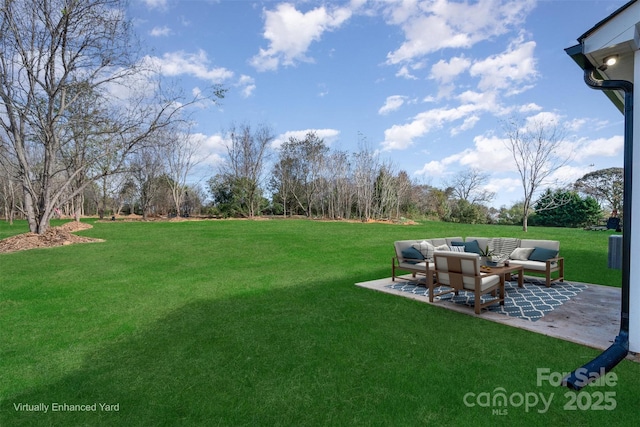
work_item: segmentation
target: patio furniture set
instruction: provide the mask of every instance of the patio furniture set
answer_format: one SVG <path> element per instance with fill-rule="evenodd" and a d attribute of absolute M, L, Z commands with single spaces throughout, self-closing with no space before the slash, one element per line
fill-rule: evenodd
<path fill-rule="evenodd" d="M 564 258 L 559 256 L 559 241 L 508 238 L 452 237 L 417 240 L 403 240 L 394 242 L 396 256 L 392 257 L 392 281 L 397 279 L 399 270 L 411 272 L 413 279 L 417 274 L 424 275 L 429 289 L 429 299 L 432 303 L 434 298 L 452 292 L 457 295 L 460 290 L 474 292 L 474 312 L 479 315 L 482 308 L 497 303 L 504 305 L 505 291 L 505 281 L 510 280 L 513 273 L 518 273 L 518 286 L 522 288 L 524 272 L 544 273 L 547 287 L 551 287 L 551 281 L 564 281 Z M 495 298 L 482 303 L 481 296 L 489 293 Z M 555 278 L 551 277 L 553 273 L 557 273 Z"/>

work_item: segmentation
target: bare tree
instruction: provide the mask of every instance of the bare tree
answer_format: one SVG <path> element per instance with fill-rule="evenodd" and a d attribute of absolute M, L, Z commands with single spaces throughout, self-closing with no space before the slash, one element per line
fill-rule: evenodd
<path fill-rule="evenodd" d="M 406 171 L 400 171 L 396 178 L 397 195 L 396 206 L 396 218 L 400 219 L 402 208 L 403 206 L 407 207 L 410 203 L 411 195 L 413 184 Z"/>
<path fill-rule="evenodd" d="M 520 176 L 524 194 L 523 205 L 523 232 L 528 230 L 528 217 L 531 211 L 533 198 L 542 186 L 551 185 L 550 178 L 555 171 L 569 162 L 570 158 L 560 154 L 559 147 L 564 139 L 565 129 L 555 122 L 544 122 L 540 120 L 534 120 L 524 124 L 520 120 L 513 119 L 503 124 L 507 138 L 505 145 L 510 151 Z M 554 201 L 555 207 L 559 201 Z"/>
<path fill-rule="evenodd" d="M 356 190 L 356 199 L 358 214 L 361 219 L 365 221 L 369 220 L 372 216 L 373 212 L 374 196 L 375 183 L 379 167 L 379 162 L 378 155 L 368 147 L 365 138 L 360 140 L 360 147 L 358 152 L 354 154 L 354 183 Z"/>
<path fill-rule="evenodd" d="M 279 180 L 283 180 L 278 186 L 286 186 L 294 201 L 307 217 L 311 217 L 314 205 L 318 200 L 319 187 L 324 161 L 328 151 L 323 139 L 319 138 L 315 132 L 308 132 L 304 140 L 292 137 L 281 146 L 278 167 Z"/>
<path fill-rule="evenodd" d="M 325 180 L 327 187 L 325 190 L 327 194 L 328 210 L 329 217 L 336 219 L 345 219 L 350 217 L 351 206 L 353 195 L 353 191 L 351 183 L 351 166 L 349 160 L 348 153 L 340 151 L 336 151 L 325 157 L 326 161 L 324 169 Z"/>
<path fill-rule="evenodd" d="M 18 202 L 18 179 L 17 181 L 18 172 L 15 167 L 15 162 L 10 161 L 9 157 L 11 154 L 10 150 L 4 139 L 0 136 L 0 196 L 2 199 L 2 209 L 5 220 L 12 225 Z"/>
<path fill-rule="evenodd" d="M 392 217 L 397 211 L 399 196 L 398 180 L 394 172 L 391 162 L 383 162 L 378 169 L 376 180 L 374 186 L 374 201 L 373 210 L 374 218 L 379 219 L 384 219 Z"/>
<path fill-rule="evenodd" d="M 165 164 L 162 151 L 159 146 L 147 146 L 135 153 L 130 166 L 131 176 L 133 177 L 137 187 L 140 207 L 144 220 L 151 212 L 151 208 L 155 200 L 158 196 L 162 187 L 165 182 Z"/>
<path fill-rule="evenodd" d="M 187 179 L 191 171 L 200 161 L 196 155 L 200 150 L 202 144 L 200 140 L 192 138 L 188 131 L 178 129 L 176 130 L 168 130 L 163 133 L 164 144 L 163 145 L 166 158 L 167 168 L 167 184 L 170 189 L 176 215 L 181 216 L 181 207 L 184 201 L 187 190 L 188 192 Z"/>
<path fill-rule="evenodd" d="M 454 197 L 460 200 L 463 200 L 471 204 L 476 204 L 489 203 L 495 196 L 496 194 L 482 188 L 488 182 L 489 174 L 476 169 L 470 169 L 457 174 L 447 185 L 447 186 L 452 188 Z"/>
<path fill-rule="evenodd" d="M 176 97 L 161 97 L 161 87 L 136 89 L 142 79 L 151 83 L 152 72 L 138 60 L 132 47 L 131 24 L 125 19 L 126 4 L 124 0 L 71 1 L 67 0 L 24 0 L 20 1 L 4 1 L 0 13 L 0 127 L 9 140 L 24 195 L 24 208 L 31 232 L 44 233 L 58 206 L 82 192 L 86 186 L 104 176 L 121 170 L 126 158 L 135 148 L 148 142 L 155 132 L 175 120 L 178 111 L 189 106 L 189 102 L 178 103 Z M 71 109 L 88 95 L 105 102 L 90 115 L 81 115 Z M 62 160 L 63 152 L 85 153 L 81 162 L 66 163 Z M 114 158 L 113 167 L 107 170 L 95 166 L 106 153 Z M 82 139 L 72 132 L 68 132 L 70 121 L 77 124 L 76 129 L 82 129 Z M 146 94 L 155 89 L 156 98 L 152 99 Z M 223 96 L 219 89 L 213 92 L 215 97 Z"/>
<path fill-rule="evenodd" d="M 254 132 L 249 124 L 244 124 L 238 127 L 234 123 L 228 131 L 229 143 L 227 147 L 227 162 L 221 167 L 223 176 L 241 187 L 246 196 L 245 206 L 249 217 L 253 217 L 259 212 L 259 205 L 262 199 L 262 182 L 265 162 L 268 154 L 268 148 L 274 137 L 272 130 L 265 124 L 260 125 Z"/>
<path fill-rule="evenodd" d="M 273 167 L 273 168 L 269 185 L 273 192 L 275 197 L 282 203 L 283 211 L 283 215 L 286 219 L 288 208 L 290 213 L 292 213 L 292 208 L 288 202 L 293 199 L 293 192 L 294 182 L 292 172 L 294 160 L 287 151 L 280 149 L 278 156 L 278 160 Z"/>

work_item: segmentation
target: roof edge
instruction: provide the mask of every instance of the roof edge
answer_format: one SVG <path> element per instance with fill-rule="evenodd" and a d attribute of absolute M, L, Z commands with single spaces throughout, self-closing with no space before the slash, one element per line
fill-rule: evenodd
<path fill-rule="evenodd" d="M 593 27 L 586 32 L 577 39 L 581 43 L 587 37 L 604 25 L 610 20 L 616 16 L 621 13 L 633 4 L 639 0 L 632 0 L 619 8 L 610 15 L 599 22 Z"/>
<path fill-rule="evenodd" d="M 588 69 L 593 71 L 595 79 L 605 79 L 600 73 L 595 65 L 593 65 L 583 52 L 583 44 L 579 44 L 565 49 L 565 51 L 577 64 L 583 71 Z M 624 113 L 624 102 L 616 95 L 615 91 L 609 90 L 603 90 L 604 93 L 620 112 Z"/>

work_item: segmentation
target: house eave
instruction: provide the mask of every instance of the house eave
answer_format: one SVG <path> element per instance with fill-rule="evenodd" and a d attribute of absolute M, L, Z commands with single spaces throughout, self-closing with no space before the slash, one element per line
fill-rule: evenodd
<path fill-rule="evenodd" d="M 596 64 L 593 64 L 583 52 L 583 44 L 579 44 L 565 49 L 565 51 L 583 71 L 587 69 L 595 69 L 594 76 L 599 79 L 606 79 L 598 69 Z M 620 93 L 614 90 L 605 90 L 604 93 L 622 114 L 624 112 L 624 101 Z"/>

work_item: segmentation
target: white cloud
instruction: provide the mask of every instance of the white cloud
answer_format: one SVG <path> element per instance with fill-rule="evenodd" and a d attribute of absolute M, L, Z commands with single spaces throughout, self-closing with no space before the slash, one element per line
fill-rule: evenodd
<path fill-rule="evenodd" d="M 158 37 L 169 36 L 171 33 L 171 29 L 168 27 L 165 26 L 161 27 L 155 27 L 151 30 L 149 34 L 154 37 Z"/>
<path fill-rule="evenodd" d="M 476 169 L 484 171 L 492 171 L 511 172 L 516 170 L 511 159 L 511 154 L 504 144 L 504 140 L 494 136 L 485 136 L 481 135 L 474 138 L 474 146 L 448 156 L 441 160 L 435 160 L 428 163 L 420 170 L 414 173 L 418 175 L 433 176 L 443 176 L 454 173 L 461 168 L 468 169 Z"/>
<path fill-rule="evenodd" d="M 286 142 L 291 138 L 294 138 L 300 140 L 304 140 L 309 132 L 314 132 L 318 138 L 323 139 L 325 145 L 329 146 L 336 141 L 340 133 L 340 130 L 330 129 L 304 129 L 306 130 L 288 131 L 279 135 L 274 139 L 270 146 L 274 149 L 279 149 L 282 144 Z"/>
<path fill-rule="evenodd" d="M 405 103 L 406 96 L 398 95 L 388 96 L 385 103 L 378 111 L 378 114 L 383 115 L 389 114 L 389 113 L 398 109 Z"/>
<path fill-rule="evenodd" d="M 438 161 L 431 161 L 423 165 L 422 169 L 415 171 L 414 174 L 418 176 L 435 177 L 439 177 L 444 176 L 447 170 L 447 165 L 442 162 Z"/>
<path fill-rule="evenodd" d="M 484 189 L 488 191 L 493 192 L 499 195 L 502 195 L 506 193 L 515 195 L 517 191 L 522 192 L 522 183 L 520 179 L 516 178 L 490 178 Z"/>
<path fill-rule="evenodd" d="M 588 139 L 584 138 L 571 142 L 567 142 L 562 145 L 562 152 L 567 155 L 572 155 L 572 159 L 577 162 L 589 162 L 604 157 L 614 157 L 619 155 L 623 152 L 624 146 L 624 139 L 622 135 L 617 135 L 609 138 Z"/>
<path fill-rule="evenodd" d="M 548 186 L 563 186 L 568 185 L 574 182 L 578 179 L 582 177 L 590 171 L 583 166 L 565 165 L 555 170 L 550 174 L 549 179 L 545 181 L 544 185 L 541 186 L 540 190 L 543 191 Z"/>
<path fill-rule="evenodd" d="M 522 113 L 527 113 L 536 111 L 540 111 L 544 108 L 534 103 L 530 103 L 520 106 L 517 110 Z"/>
<path fill-rule="evenodd" d="M 450 132 L 450 133 L 453 137 L 461 132 L 472 129 L 480 120 L 480 116 L 474 115 L 464 119 L 463 124 L 457 127 L 453 127 Z"/>
<path fill-rule="evenodd" d="M 521 23 L 535 4 L 535 0 L 517 0 L 511 1 L 489 0 L 480 0 L 474 4 L 442 1 L 421 2 L 408 0 L 387 5 L 386 10 L 389 24 L 401 26 L 406 39 L 400 47 L 387 55 L 387 64 L 399 64 L 445 48 L 469 48 L 480 41 L 505 33 L 515 26 Z"/>
<path fill-rule="evenodd" d="M 159 9 L 163 10 L 167 8 L 167 0 L 143 0 L 143 1 L 149 9 Z"/>
<path fill-rule="evenodd" d="M 525 125 L 531 129 L 534 129 L 542 124 L 546 126 L 553 126 L 562 123 L 562 117 L 559 113 L 544 111 L 542 111 L 534 115 L 527 117 Z"/>
<path fill-rule="evenodd" d="M 241 75 L 239 80 L 237 84 L 241 89 L 241 93 L 244 98 L 247 98 L 251 96 L 256 88 L 255 81 L 252 77 L 245 75 Z"/>
<path fill-rule="evenodd" d="M 200 50 L 196 53 L 187 53 L 183 51 L 165 53 L 162 57 L 149 57 L 148 59 L 160 69 L 162 74 L 169 76 L 189 75 L 218 84 L 223 82 L 233 77 L 234 72 L 222 67 L 216 67 L 210 68 L 209 61 L 205 51 Z"/>
<path fill-rule="evenodd" d="M 438 108 L 418 114 L 408 123 L 394 125 L 385 131 L 385 139 L 381 144 L 383 150 L 398 150 L 405 149 L 413 144 L 415 139 L 421 137 L 434 130 L 447 125 L 452 126 L 450 134 L 455 135 L 472 128 L 480 121 L 482 112 L 490 112 L 496 115 L 504 115 L 509 109 L 500 102 L 501 96 L 514 94 L 527 89 L 526 83 L 533 80 L 537 76 L 533 54 L 536 42 L 523 42 L 522 37 L 517 37 L 504 52 L 476 61 L 460 56 L 445 60 L 441 60 L 432 66 L 430 78 L 439 82 L 437 99 L 455 99 L 460 102 L 459 106 Z M 458 76 L 467 72 L 473 77 L 479 77 L 477 90 L 468 90 L 456 96 L 455 87 L 451 82 Z M 530 104 L 523 109 L 530 112 L 540 111 L 536 104 Z M 546 115 L 547 120 L 551 113 L 538 113 L 535 117 Z M 455 125 L 455 122 L 462 119 L 462 124 Z"/>
<path fill-rule="evenodd" d="M 492 136 L 479 135 L 474 138 L 474 147 L 463 151 L 457 155 L 459 163 L 464 166 L 481 170 L 494 171 L 515 171 L 517 167 L 513 164 L 511 152 L 506 148 L 504 139 L 491 135 Z"/>
<path fill-rule="evenodd" d="M 394 125 L 385 131 L 385 140 L 381 143 L 383 151 L 396 150 L 400 150 L 405 149 L 413 145 L 415 139 L 423 136 L 432 130 L 441 128 L 444 124 L 459 120 L 479 109 L 474 105 L 468 104 L 453 108 L 438 108 L 426 111 L 416 115 L 410 123 L 399 125 Z"/>
<path fill-rule="evenodd" d="M 288 66 L 293 65 L 300 61 L 305 62 L 313 61 L 305 55 L 312 42 L 320 40 L 324 32 L 337 29 L 351 17 L 352 12 L 349 8 L 340 7 L 328 8 L 324 6 L 318 7 L 305 13 L 298 11 L 293 4 L 281 3 L 273 10 L 264 11 L 265 19 L 265 25 L 263 35 L 269 42 L 269 47 L 265 49 L 260 49 L 258 54 L 251 59 L 251 64 L 260 71 L 275 70 L 281 65 Z"/>
<path fill-rule="evenodd" d="M 405 66 L 402 66 L 398 71 L 396 74 L 396 77 L 400 77 L 411 80 L 417 80 L 418 78 L 409 71 L 409 67 Z"/>
<path fill-rule="evenodd" d="M 566 128 L 571 131 L 576 132 L 580 130 L 586 123 L 587 125 L 587 120 L 583 118 L 576 118 L 566 122 Z"/>
<path fill-rule="evenodd" d="M 448 83 L 454 80 L 459 75 L 467 70 L 472 63 L 469 59 L 462 57 L 452 57 L 449 62 L 441 60 L 432 66 L 430 78 L 437 80 L 441 83 Z"/>
<path fill-rule="evenodd" d="M 200 170 L 204 171 L 204 170 L 217 167 L 224 163 L 224 157 L 228 142 L 221 134 L 207 135 L 200 133 L 196 133 L 189 135 L 193 142 L 194 146 L 198 147 L 197 151 L 194 156 Z M 211 171 L 206 170 L 206 173 L 210 173 Z"/>
<path fill-rule="evenodd" d="M 471 104 L 475 105 L 477 110 L 491 111 L 499 114 L 502 110 L 499 104 L 498 96 L 498 92 L 492 91 L 483 92 L 465 91 L 456 98 L 464 105 L 467 104 Z"/>
<path fill-rule="evenodd" d="M 398 150 L 403 150 L 413 145 L 415 139 L 423 136 L 433 130 L 439 129 L 448 124 L 460 120 L 465 121 L 453 131 L 458 133 L 463 130 L 467 130 L 473 127 L 479 119 L 478 113 L 485 111 L 499 111 L 495 98 L 495 93 L 491 92 L 485 93 L 466 92 L 459 97 L 465 102 L 457 107 L 449 108 L 437 108 L 426 111 L 414 116 L 411 122 L 393 126 L 384 131 L 385 139 L 381 144 L 383 151 Z"/>
<path fill-rule="evenodd" d="M 535 65 L 534 51 L 536 44 L 534 41 L 524 42 L 520 39 L 513 42 L 505 52 L 491 56 L 483 60 L 475 62 L 470 68 L 470 75 L 474 77 L 481 77 L 477 87 L 482 91 L 493 90 L 491 91 L 503 90 L 507 91 L 506 95 L 519 93 L 531 87 L 523 84 L 534 80 L 537 76 Z"/>

